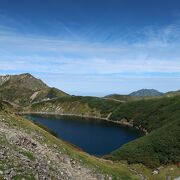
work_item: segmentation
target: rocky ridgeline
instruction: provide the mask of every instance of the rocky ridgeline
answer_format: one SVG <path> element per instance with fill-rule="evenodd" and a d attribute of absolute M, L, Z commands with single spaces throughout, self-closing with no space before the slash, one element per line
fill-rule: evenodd
<path fill-rule="evenodd" d="M 34 102 L 38 102 L 44 100 L 51 99 L 63 96 L 69 96 L 66 93 L 56 88 L 52 88 L 48 86 L 41 80 L 36 78 L 30 74 L 26 73 L 24 74 L 16 75 L 12 75 L 0 76 L 0 99 L 1 99 L 22 107 L 27 106 Z"/>

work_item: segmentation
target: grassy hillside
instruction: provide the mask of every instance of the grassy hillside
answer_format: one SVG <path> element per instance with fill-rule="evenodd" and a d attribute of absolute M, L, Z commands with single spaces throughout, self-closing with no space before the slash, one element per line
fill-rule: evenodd
<path fill-rule="evenodd" d="M 180 97 L 176 95 L 176 97 L 156 99 L 152 100 L 145 100 L 121 104 L 112 114 L 110 118 L 116 121 L 121 119 L 125 117 L 127 121 L 132 122 L 136 126 L 145 128 L 150 133 L 148 135 L 129 143 L 118 150 L 112 153 L 112 159 L 116 160 L 119 159 L 124 159 L 128 160 L 128 162 L 132 163 L 136 163 L 141 162 L 146 165 L 152 167 L 156 167 L 162 164 L 175 163 L 180 162 L 180 110 Z"/>
<path fill-rule="evenodd" d="M 172 97 L 168 98 L 168 97 L 156 99 L 146 100 L 137 101 L 133 102 L 129 102 L 120 104 L 113 112 L 110 118 L 115 121 L 121 120 L 123 118 L 127 119 L 127 121 L 133 121 L 134 126 L 140 126 L 146 129 L 150 132 L 160 127 L 161 127 L 167 123 L 179 119 L 180 115 L 180 96 L 175 96 L 177 97 Z"/>
<path fill-rule="evenodd" d="M 144 97 L 137 97 L 126 95 L 114 94 L 110 94 L 112 95 L 108 95 L 104 97 L 108 99 L 113 99 L 118 100 L 123 102 L 136 100 L 140 100 Z"/>
<path fill-rule="evenodd" d="M 63 113 L 72 114 L 83 115 L 101 117 L 106 118 L 120 103 L 115 101 L 94 97 L 88 97 L 74 96 L 71 96 L 67 97 L 63 97 L 56 99 L 48 101 L 37 103 L 33 104 L 30 108 L 28 108 L 29 111 L 38 112 L 36 111 L 50 112 Z"/>
<path fill-rule="evenodd" d="M 16 104 L 25 106 L 31 104 L 29 103 L 40 101 L 49 98 L 54 98 L 62 96 L 66 96 L 67 94 L 55 88 L 51 88 L 49 87 L 39 79 L 37 79 L 31 75 L 29 74 L 23 74 L 19 75 L 14 75 L 0 76 L 0 99 L 8 101 Z"/>
<path fill-rule="evenodd" d="M 180 135 L 179 137 L 180 131 L 180 117 L 178 120 L 171 122 L 156 130 L 155 130 L 149 134 L 148 135 L 136 140 L 125 145 L 121 148 L 111 153 L 109 157 L 110 159 L 115 160 L 121 160 L 123 159 L 128 161 L 128 163 L 142 163 L 149 167 L 153 168 L 158 167 L 163 164 L 175 164 L 180 162 Z"/>
<path fill-rule="evenodd" d="M 146 165 L 150 167 L 156 167 L 160 165 L 160 164 L 175 163 L 179 161 L 179 157 L 180 141 L 178 134 L 180 133 L 180 128 L 179 124 L 180 118 L 180 96 L 173 97 L 167 97 L 145 100 L 134 101 L 130 101 L 125 103 L 118 102 L 111 100 L 98 98 L 86 97 L 72 97 L 55 99 L 48 102 L 44 102 L 35 104 L 31 107 L 30 111 L 56 112 L 60 112 L 72 114 L 84 114 L 101 117 L 107 117 L 111 120 L 120 122 L 124 122 L 129 124 L 140 129 L 146 129 L 149 134 L 139 139 L 124 146 L 118 150 L 112 153 L 109 157 L 114 160 L 119 160 L 124 159 L 131 163 L 137 163 L 141 162 Z M 162 159 L 163 156 L 166 159 Z"/>
<path fill-rule="evenodd" d="M 173 178 L 178 177 L 180 169 L 176 166 L 170 166 L 162 167 L 159 174 L 152 175 L 152 170 L 140 164 L 130 165 L 123 161 L 114 162 L 91 156 L 75 148 L 71 145 L 55 137 L 31 122 L 13 114 L 13 113 L 7 111 L 8 108 L 0 101 L 0 108 L 1 106 L 0 115 L 0 159 L 1 157 L 0 166 L 0 178 L 9 178 L 10 176 L 14 179 L 34 179 L 38 177 L 40 178 L 49 176 L 53 179 L 69 179 L 73 178 L 90 179 L 90 178 L 99 179 L 103 178 L 108 180 L 112 178 L 114 180 L 118 179 L 129 180 L 135 180 L 143 177 L 152 180 L 156 179 L 159 180 L 163 180 L 169 176 Z M 3 160 L 1 155 L 3 152 Z"/>

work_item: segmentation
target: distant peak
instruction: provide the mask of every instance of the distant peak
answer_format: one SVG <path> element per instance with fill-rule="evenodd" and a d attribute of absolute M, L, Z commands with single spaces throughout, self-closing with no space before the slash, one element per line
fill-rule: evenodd
<path fill-rule="evenodd" d="M 28 76 L 32 77 L 33 76 L 29 73 L 23 73 L 19 75 L 22 76 Z"/>
<path fill-rule="evenodd" d="M 140 89 L 140 90 L 133 92 L 130 94 L 128 95 L 133 96 L 159 96 L 163 95 L 163 93 L 158 91 L 159 90 L 151 89 Z"/>

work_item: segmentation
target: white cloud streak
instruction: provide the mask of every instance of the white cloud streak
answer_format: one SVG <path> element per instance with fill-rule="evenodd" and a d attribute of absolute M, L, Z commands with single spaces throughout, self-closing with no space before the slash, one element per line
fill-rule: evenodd
<path fill-rule="evenodd" d="M 67 73 L 109 73 L 132 72 L 180 72 L 180 63 L 179 59 L 180 55 L 180 46 L 179 42 L 168 42 L 163 35 L 162 41 L 158 38 L 154 39 L 154 35 L 149 35 L 150 40 L 131 44 L 122 42 L 117 45 L 113 45 L 98 43 L 92 43 L 77 41 L 72 41 L 62 40 L 45 37 L 26 36 L 24 35 L 8 31 L 0 31 L 0 69 L 3 70 L 25 69 L 29 71 L 33 70 L 34 68 L 39 69 L 43 72 L 47 72 L 49 68 L 52 68 L 54 72 Z M 174 33 L 174 29 L 164 30 L 164 32 L 168 31 L 166 39 L 169 39 L 169 36 Z"/>
<path fill-rule="evenodd" d="M 171 82 L 179 82 L 180 66 L 180 23 L 176 22 L 165 27 L 147 27 L 139 31 L 126 36 L 126 40 L 123 40 L 118 33 L 116 42 L 107 41 L 103 43 L 97 39 L 97 41 L 84 40 L 79 34 L 75 33 L 65 25 L 61 23 L 59 23 L 73 38 L 66 39 L 58 37 L 57 38 L 48 36 L 30 35 L 24 34 L 19 32 L 14 28 L 10 26 L 0 25 L 0 73 L 7 74 L 15 72 L 28 72 L 41 75 L 46 81 L 46 78 L 53 83 L 52 77 L 61 80 L 66 77 L 72 77 L 64 85 L 65 90 L 69 90 L 71 86 L 66 84 L 75 84 L 73 77 L 78 77 L 80 81 L 84 83 L 88 79 L 93 78 L 93 82 L 85 88 L 96 87 L 91 84 L 95 83 L 99 90 L 103 87 L 103 83 L 106 83 L 112 87 L 119 82 L 120 77 L 116 78 L 116 75 L 111 76 L 111 74 L 124 74 L 124 79 L 129 72 L 133 76 L 127 81 L 132 82 L 132 78 L 137 78 L 136 74 L 140 73 L 142 78 L 147 79 L 142 73 L 156 73 L 156 75 L 164 73 L 167 74 L 164 78 L 166 83 L 168 80 L 168 74 L 174 73 L 175 80 Z M 162 77 L 159 75 L 157 82 L 161 81 Z M 80 85 L 76 84 L 75 87 L 80 89 Z M 82 76 L 87 78 L 82 79 L 78 76 Z M 132 43 L 130 38 L 135 38 Z M 54 80 L 55 85 L 58 80 Z M 97 84 L 101 84 L 100 88 Z M 20 24 L 18 26 L 24 26 Z"/>

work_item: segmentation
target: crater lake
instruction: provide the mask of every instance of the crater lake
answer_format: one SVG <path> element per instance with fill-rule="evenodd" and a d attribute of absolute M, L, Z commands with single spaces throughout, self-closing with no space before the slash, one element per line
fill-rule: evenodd
<path fill-rule="evenodd" d="M 57 116 L 51 115 L 27 115 L 26 118 L 45 127 L 46 127 L 56 134 L 59 138 L 72 144 L 76 146 L 82 150 L 92 155 L 101 156 L 105 155 L 121 147 L 122 145 L 142 136 L 143 133 L 133 128 L 128 127 L 115 123 L 102 120 L 72 117 Z"/>

